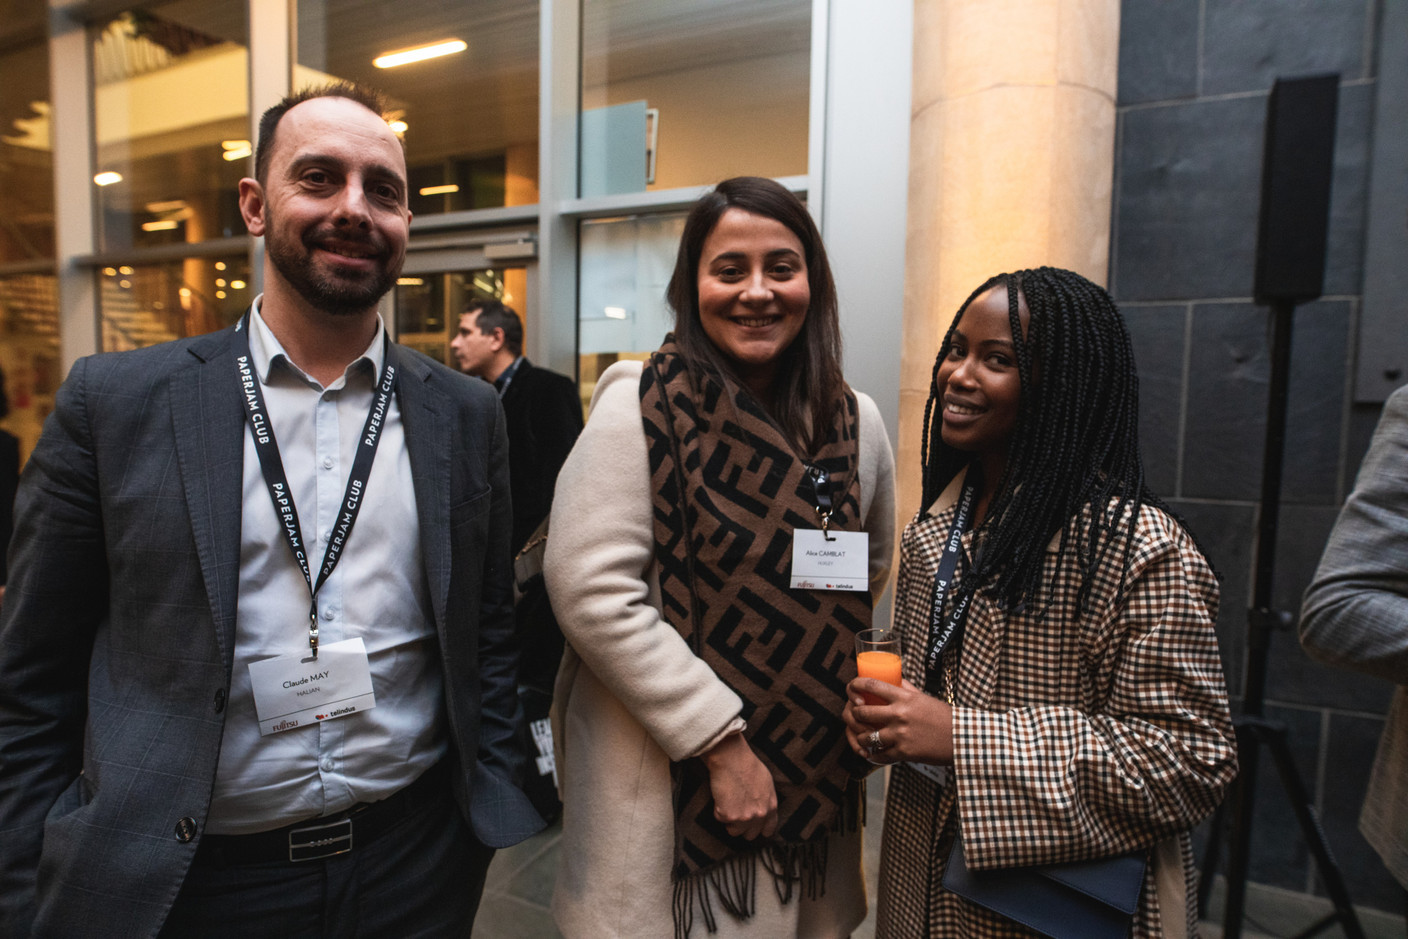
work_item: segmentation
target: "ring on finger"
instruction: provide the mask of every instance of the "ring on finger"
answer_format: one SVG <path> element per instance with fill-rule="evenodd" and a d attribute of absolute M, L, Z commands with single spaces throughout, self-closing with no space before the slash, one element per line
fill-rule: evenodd
<path fill-rule="evenodd" d="M 877 730 L 870 733 L 868 740 L 870 749 L 874 752 L 879 752 L 885 748 L 881 742 L 879 731 Z"/>

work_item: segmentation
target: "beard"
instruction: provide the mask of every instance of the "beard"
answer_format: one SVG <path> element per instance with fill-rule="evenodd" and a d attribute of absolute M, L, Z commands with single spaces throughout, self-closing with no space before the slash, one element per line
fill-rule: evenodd
<path fill-rule="evenodd" d="M 265 250 L 275 267 L 287 282 L 314 308 L 334 316 L 349 316 L 361 314 L 376 306 L 394 284 L 401 270 L 405 255 L 390 257 L 384 241 L 374 234 L 360 237 L 347 233 L 335 233 L 338 240 L 344 242 L 359 242 L 373 252 L 379 263 L 372 272 L 354 275 L 340 275 L 335 272 L 317 269 L 314 264 L 314 249 L 318 246 L 319 232 L 311 232 L 301 240 L 277 234 L 272 222 L 266 232 Z"/>

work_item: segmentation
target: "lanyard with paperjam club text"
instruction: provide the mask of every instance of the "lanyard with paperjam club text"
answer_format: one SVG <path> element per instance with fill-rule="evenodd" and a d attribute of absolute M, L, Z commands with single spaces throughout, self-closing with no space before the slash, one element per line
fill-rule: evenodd
<path fill-rule="evenodd" d="M 396 387 L 396 371 L 390 362 L 389 338 L 384 336 L 384 363 L 364 427 L 358 442 L 338 520 L 330 536 L 316 581 L 312 578 L 291 488 L 288 482 L 259 380 L 253 368 L 248 336 L 250 317 L 247 313 L 235 330 L 234 349 L 241 388 L 246 404 L 245 417 L 249 424 L 260 466 L 286 540 L 310 590 L 309 643 L 313 659 L 317 658 L 318 648 L 317 593 L 338 564 L 360 510 L 372 465 L 381 437 L 382 427 Z"/>
<path fill-rule="evenodd" d="M 955 574 L 958 557 L 962 550 L 961 537 L 968 529 L 977 489 L 976 468 L 970 467 L 959 500 L 952 528 L 946 541 L 934 579 L 933 596 L 930 617 L 929 648 L 926 664 L 926 691 L 931 694 L 940 694 L 937 683 L 942 681 L 940 665 L 944 651 L 952 642 L 961 646 L 963 629 L 970 602 L 974 592 L 972 588 L 960 588 L 949 616 L 943 617 L 943 606 Z"/>

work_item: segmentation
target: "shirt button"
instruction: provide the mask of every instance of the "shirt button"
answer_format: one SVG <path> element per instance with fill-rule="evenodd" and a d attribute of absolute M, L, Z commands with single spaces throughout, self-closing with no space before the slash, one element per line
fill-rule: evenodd
<path fill-rule="evenodd" d="M 177 822 L 175 828 L 175 834 L 178 841 L 182 843 L 188 843 L 194 838 L 196 831 L 196 824 L 193 818 L 189 817 L 182 817 Z"/>
<path fill-rule="evenodd" d="M 326 457 L 323 461 L 323 469 L 332 469 L 333 465 L 333 461 L 331 457 Z"/>
<path fill-rule="evenodd" d="M 335 764 L 333 759 L 329 757 L 324 757 L 320 764 L 320 768 L 325 772 L 331 772 L 334 770 Z"/>
<path fill-rule="evenodd" d="M 225 706 L 226 700 L 226 694 L 225 689 L 221 688 L 216 691 L 214 698 L 214 710 L 217 714 L 222 712 Z"/>
<path fill-rule="evenodd" d="M 329 621 L 333 620 L 336 614 L 334 609 L 324 609 L 322 615 L 324 620 Z"/>

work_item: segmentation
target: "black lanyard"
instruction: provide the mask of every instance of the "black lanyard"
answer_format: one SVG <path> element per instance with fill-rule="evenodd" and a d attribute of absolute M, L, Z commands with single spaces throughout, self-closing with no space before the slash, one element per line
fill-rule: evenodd
<path fill-rule="evenodd" d="M 933 598 L 930 616 L 929 649 L 926 665 L 926 690 L 936 694 L 936 682 L 940 680 L 942 656 L 951 643 L 960 648 L 966 615 L 974 592 L 973 587 L 960 587 L 948 618 L 943 616 L 943 607 L 954 577 L 959 555 L 962 551 L 961 537 L 968 529 L 977 490 L 976 469 L 970 468 L 964 483 L 951 530 L 945 544 L 934 579 Z"/>
<path fill-rule="evenodd" d="M 331 534 L 316 582 L 312 579 L 295 505 L 258 377 L 254 372 L 248 337 L 251 319 L 247 313 L 233 335 L 235 359 L 246 404 L 245 417 L 249 424 L 261 469 L 286 540 L 310 589 L 309 644 L 314 660 L 318 654 L 317 593 L 337 566 L 363 502 L 372 465 L 381 437 L 384 421 L 395 391 L 396 371 L 390 362 L 389 338 L 384 337 L 384 365 L 356 451 L 337 521 Z"/>
<path fill-rule="evenodd" d="M 817 464 L 804 464 L 804 482 L 820 524 L 824 540 L 835 541 L 835 537 L 829 534 L 828 525 L 833 512 L 832 477 L 825 468 Z"/>

